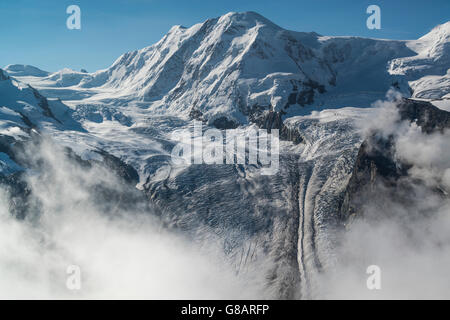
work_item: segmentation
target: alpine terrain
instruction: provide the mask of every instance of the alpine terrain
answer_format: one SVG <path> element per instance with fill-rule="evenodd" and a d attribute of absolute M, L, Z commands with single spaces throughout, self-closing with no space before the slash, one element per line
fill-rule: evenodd
<path fill-rule="evenodd" d="M 0 70 L 0 181 L 3 191 L 4 215 L 12 217 L 8 230 L 4 253 L 0 252 L 0 264 L 17 262 L 23 267 L 7 271 L 11 279 L 24 279 L 36 258 L 47 265 L 79 264 L 89 280 L 96 275 L 95 257 L 118 245 L 108 257 L 116 268 L 144 274 L 160 263 L 158 278 L 170 279 L 183 268 L 190 288 L 203 277 L 234 279 L 197 293 L 162 289 L 163 284 L 152 282 L 159 298 L 251 298 L 310 299 L 328 297 L 373 297 L 366 287 L 366 268 L 373 263 L 386 270 L 386 279 L 397 279 L 405 263 L 427 271 L 436 291 L 424 290 L 420 283 L 413 289 L 386 290 L 387 297 L 450 297 L 444 272 L 450 265 L 449 217 L 450 167 L 449 141 L 450 115 L 450 22 L 437 26 L 418 40 L 393 40 L 324 36 L 314 32 L 287 31 L 255 12 L 229 13 L 189 27 L 175 26 L 156 44 L 121 55 L 109 68 L 91 73 L 65 69 L 51 73 L 29 65 L 9 65 Z M 218 129 L 225 136 L 226 130 L 237 129 L 244 134 L 256 129 L 279 130 L 279 167 L 273 175 L 262 174 L 263 165 L 246 162 L 215 164 L 173 161 L 172 152 L 184 134 L 191 134 L 193 143 L 198 144 L 207 129 Z M 153 242 L 159 241 L 158 234 L 172 234 L 189 249 L 171 249 L 140 246 L 150 232 Z M 117 293 L 103 292 L 102 281 L 86 285 L 87 297 L 115 297 Z M 61 277 L 54 267 L 41 267 L 39 280 Z M 130 232 L 111 240 L 110 231 L 126 223 Z M 221 272 L 210 275 L 201 268 L 213 260 Z M 179 258 L 194 247 L 202 258 Z M 20 232 L 25 225 L 37 234 L 25 238 Z M 20 250 L 33 252 L 24 262 L 20 254 L 9 255 Z M 61 290 L 50 285 L 44 290 L 49 296 Z M 148 297 L 148 290 L 123 295 Z M 90 229 L 99 221 L 111 227 Z M 435 259 L 442 259 L 438 269 L 430 267 Z M 142 251 L 150 253 L 149 263 L 143 261 Z M 239 289 L 227 291 L 233 281 Z M 354 291 L 341 289 L 346 283 Z M 135 283 L 144 284 L 145 275 Z M 201 122 L 203 131 L 194 130 Z M 145 230 L 147 218 L 152 227 Z M 0 296 L 11 294 L 0 290 Z M 127 261 L 135 261 L 139 269 Z"/>

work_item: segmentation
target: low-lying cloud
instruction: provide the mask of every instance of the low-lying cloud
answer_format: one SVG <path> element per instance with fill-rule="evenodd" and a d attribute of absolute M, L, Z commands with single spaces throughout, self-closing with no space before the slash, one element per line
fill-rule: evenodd
<path fill-rule="evenodd" d="M 359 215 L 342 234 L 342 240 L 336 254 L 337 259 L 334 269 L 324 275 L 320 284 L 322 297 L 345 299 L 450 299 L 449 273 L 450 267 L 450 200 L 448 194 L 450 190 L 449 180 L 450 172 L 450 132 L 426 134 L 416 124 L 405 121 L 401 122 L 396 106 L 399 97 L 391 93 L 388 100 L 376 102 L 374 115 L 359 124 L 362 133 L 367 137 L 375 132 L 381 137 L 393 139 L 395 148 L 395 158 L 398 163 L 408 164 L 408 169 L 406 177 L 401 177 L 395 187 L 379 183 L 374 189 L 361 193 L 364 205 Z M 381 271 L 381 290 L 369 290 L 365 282 L 370 275 L 365 273 L 369 265 L 378 265 Z"/>
<path fill-rule="evenodd" d="M 80 166 L 66 156 L 62 150 L 47 140 L 36 146 L 29 146 L 26 157 L 31 158 L 43 165 L 45 170 L 36 171 L 30 170 L 27 176 L 27 182 L 32 191 L 32 199 L 39 209 L 39 214 L 28 213 L 26 220 L 18 220 L 10 215 L 6 191 L 1 191 L 0 213 L 0 298 L 9 299 L 17 298 L 48 299 L 73 298 L 102 299 L 106 298 L 193 299 L 252 298 L 260 296 L 259 289 L 235 274 L 213 243 L 209 244 L 210 250 L 201 250 L 191 241 L 164 229 L 152 213 L 144 210 L 130 211 L 111 208 L 111 203 L 100 203 L 103 197 L 96 197 L 95 192 L 99 187 L 122 192 L 123 184 L 111 171 L 98 165 L 88 168 Z M 65 273 L 70 265 L 79 266 L 81 271 L 81 290 L 69 290 L 66 285 L 67 279 L 72 275 Z"/>
<path fill-rule="evenodd" d="M 0 193 L 0 298 L 88 298 L 215 299 L 264 298 L 264 275 L 236 275 L 223 253 L 223 249 L 215 243 L 209 243 L 201 249 L 192 241 L 165 229 L 151 209 L 135 203 L 127 210 L 97 194 L 99 187 L 122 194 L 127 194 L 126 186 L 109 170 L 101 166 L 86 168 L 78 165 L 68 158 L 61 149 L 47 140 L 34 147 L 30 146 L 26 157 L 44 166 L 42 170 L 30 170 L 27 175 L 27 185 L 31 188 L 34 202 L 39 209 L 39 214 L 30 211 L 25 220 L 18 220 L 10 215 L 6 191 Z M 396 107 L 398 97 L 391 93 L 390 100 L 378 102 L 373 116 L 359 124 L 362 134 L 368 136 L 377 131 L 384 138 L 392 137 L 395 148 L 395 160 L 408 164 L 408 174 L 398 181 L 404 188 L 401 202 L 392 195 L 399 191 L 380 183 L 374 190 L 361 194 L 364 203 L 362 215 L 351 223 L 340 235 L 334 258 L 333 267 L 321 273 L 313 297 L 347 299 L 383 299 L 450 298 L 449 276 L 450 264 L 450 201 L 448 195 L 450 188 L 450 132 L 424 134 L 415 123 L 401 122 Z M 82 290 L 69 290 L 65 284 L 69 276 L 66 271 L 71 264 L 81 268 Z M 381 268 L 381 290 L 369 290 L 366 285 L 367 269 L 372 264 Z"/>

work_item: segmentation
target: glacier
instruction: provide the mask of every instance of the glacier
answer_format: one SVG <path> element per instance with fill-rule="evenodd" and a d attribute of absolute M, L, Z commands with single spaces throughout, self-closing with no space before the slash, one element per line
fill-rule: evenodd
<path fill-rule="evenodd" d="M 205 251 L 212 246 L 224 254 L 224 261 L 237 276 L 263 285 L 261 296 L 268 298 L 304 299 L 321 297 L 320 282 L 322 274 L 333 268 L 338 255 L 339 232 L 346 228 L 347 212 L 341 212 L 342 204 L 349 198 L 348 187 L 353 178 L 364 137 L 358 124 L 375 114 L 373 103 L 384 98 L 389 90 L 395 90 L 405 97 L 432 103 L 442 109 L 449 108 L 450 42 L 450 22 L 438 26 L 417 40 L 392 40 L 323 36 L 318 34 L 285 30 L 255 12 L 227 14 L 189 27 L 175 26 L 157 43 L 145 48 L 123 54 L 107 69 L 89 73 L 65 69 L 51 73 L 27 65 L 8 65 L 0 73 L 0 183 L 8 188 L 12 197 L 28 205 L 13 207 L 16 216 L 24 220 L 33 206 L 29 185 L 23 185 L 23 176 L 33 176 L 46 168 L 34 162 L 32 154 L 22 154 L 28 143 L 39 144 L 46 137 L 64 149 L 71 159 L 86 166 L 99 166 L 113 172 L 126 187 L 104 190 L 95 184 L 91 191 L 110 204 L 111 213 L 143 203 L 152 207 L 151 214 L 158 218 L 163 228 L 182 234 Z M 195 164 L 173 165 L 170 152 L 177 142 L 172 139 L 173 131 L 192 130 L 193 120 L 202 121 L 206 128 L 279 129 L 284 133 L 280 142 L 280 171 L 272 176 L 261 175 L 261 166 L 248 164 L 220 165 Z"/>

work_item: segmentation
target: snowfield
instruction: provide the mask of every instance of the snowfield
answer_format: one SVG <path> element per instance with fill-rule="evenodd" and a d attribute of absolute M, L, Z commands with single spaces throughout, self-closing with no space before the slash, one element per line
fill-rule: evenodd
<path fill-rule="evenodd" d="M 422 98 L 441 98 L 448 93 L 449 45 L 450 23 L 438 26 L 418 40 L 404 41 L 369 39 L 354 37 L 329 37 L 311 33 L 303 33 L 284 30 L 255 12 L 232 13 L 186 28 L 176 25 L 156 44 L 121 56 L 107 69 L 91 73 L 78 72 L 67 69 L 39 77 L 34 69 L 27 74 L 23 71 L 17 75 L 19 79 L 34 86 L 48 97 L 57 97 L 77 104 L 79 101 L 105 103 L 113 102 L 115 106 L 133 103 L 148 109 L 152 113 L 177 115 L 186 118 L 195 113 L 212 125 L 217 118 L 224 117 L 238 124 L 247 124 L 255 109 L 264 111 L 271 110 L 286 113 L 285 117 L 304 114 L 318 108 L 332 108 L 345 106 L 368 107 L 373 101 L 383 98 L 388 89 L 393 86 L 406 95 Z"/>
<path fill-rule="evenodd" d="M 442 109 L 450 111 L 450 22 L 438 26 L 418 40 L 405 41 L 323 36 L 318 34 L 284 30 L 255 12 L 227 14 L 189 27 L 175 26 L 155 45 L 123 54 L 109 68 L 91 73 L 79 72 L 67 69 L 52 73 L 31 66 L 9 65 L 0 72 L 0 175 L 28 171 L 9 157 L 8 146 L 31 137 L 35 131 L 50 138 L 60 146 L 69 147 L 84 161 L 105 161 L 104 151 L 136 170 L 140 180 L 134 185 L 161 211 L 160 218 L 167 229 L 180 231 L 201 247 L 207 247 L 213 243 L 219 247 L 234 272 L 257 283 L 264 282 L 263 297 L 314 298 L 319 294 L 315 283 L 320 273 L 332 265 L 336 240 L 333 230 L 339 227 L 339 208 L 363 139 L 357 123 L 373 114 L 372 104 L 393 88 L 405 96 L 430 101 Z M 239 128 L 246 130 L 272 114 L 280 115 L 284 127 L 300 136 L 301 142 L 285 139 L 280 142 L 280 170 L 275 176 L 261 176 L 261 166 L 245 165 L 199 165 L 173 166 L 170 152 L 177 142 L 171 138 L 175 130 L 192 130 L 193 119 L 203 121 L 205 129 L 215 127 L 220 129 Z"/>

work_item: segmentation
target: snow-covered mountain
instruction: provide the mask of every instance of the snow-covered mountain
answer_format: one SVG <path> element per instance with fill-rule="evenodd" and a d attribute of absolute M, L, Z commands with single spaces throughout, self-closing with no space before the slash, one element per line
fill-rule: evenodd
<path fill-rule="evenodd" d="M 437 26 L 427 34 L 415 41 L 408 41 L 406 45 L 417 55 L 395 59 L 390 62 L 389 71 L 390 74 L 401 75 L 407 79 L 412 90 L 412 96 L 419 98 L 441 98 L 448 95 L 450 91 L 450 21 Z"/>
<path fill-rule="evenodd" d="M 227 14 L 190 27 L 174 26 L 157 44 L 121 55 L 108 69 L 88 74 L 65 69 L 45 77 L 36 78 L 31 71 L 27 80 L 48 95 L 58 96 L 68 100 L 90 97 L 94 100 L 119 103 L 139 102 L 154 112 L 189 117 L 197 117 L 212 123 L 218 119 L 225 118 L 227 123 L 244 124 L 259 116 L 263 111 L 278 111 L 288 116 L 306 114 L 305 107 L 312 106 L 307 109 L 348 106 L 369 107 L 370 103 L 383 97 L 386 91 L 393 86 L 405 94 L 419 97 L 442 98 L 448 91 L 449 41 L 449 23 L 438 26 L 422 38 L 412 41 L 400 41 L 369 39 L 354 37 L 327 37 L 313 33 L 296 32 L 285 30 L 258 14 L 253 12 Z"/>
<path fill-rule="evenodd" d="M 48 99 L 39 93 L 36 89 L 9 76 L 0 68 L 0 98 L 1 109 L 0 113 L 1 125 L 1 134 L 7 134 L 12 130 L 16 130 L 19 128 L 24 128 L 28 130 L 32 128 L 41 129 L 48 125 L 63 130 L 83 130 L 80 124 L 73 120 L 72 115 L 74 111 L 57 99 Z"/>
<path fill-rule="evenodd" d="M 428 33 L 417 40 L 410 41 L 406 42 L 407 47 L 414 51 L 415 55 L 392 60 L 390 64 L 390 73 L 395 74 L 407 75 L 411 78 L 415 78 L 427 75 L 438 75 L 446 72 L 450 64 L 450 21 L 448 22 L 437 26 Z"/>
<path fill-rule="evenodd" d="M 45 77 L 49 75 L 51 73 L 42 70 L 33 66 L 28 65 L 24 65 L 16 64 L 14 65 L 9 65 L 4 68 L 4 72 L 5 70 L 9 75 L 14 76 L 19 76 L 17 77 L 24 76 Z"/>
<path fill-rule="evenodd" d="M 438 26 L 422 38 L 412 41 L 400 41 L 330 36 L 284 30 L 255 12 L 227 14 L 189 27 L 175 26 L 156 44 L 121 56 L 107 69 L 89 73 L 65 69 L 51 74 L 31 66 L 11 65 L 0 71 L 0 184 L 9 187 L 12 208 L 24 215 L 33 210 L 38 211 L 44 206 L 33 206 L 32 198 L 49 189 L 57 194 L 67 188 L 67 181 L 82 182 L 88 178 L 89 193 L 78 189 L 66 195 L 75 208 L 87 198 L 111 217 L 129 209 L 139 207 L 142 201 L 155 207 L 151 214 L 158 217 L 164 228 L 177 231 L 205 249 L 219 247 L 235 274 L 263 284 L 263 298 L 311 298 L 320 295 L 317 285 L 321 276 L 332 268 L 338 242 L 337 231 L 351 212 L 360 176 L 371 183 L 377 173 L 362 151 L 361 122 L 376 118 L 377 113 L 371 106 L 375 100 L 383 98 L 392 86 L 406 96 L 434 99 L 445 105 L 449 94 L 449 23 Z M 203 120 L 204 130 L 209 127 L 228 128 L 238 126 L 244 131 L 261 127 L 275 127 L 288 132 L 280 143 L 280 170 L 273 176 L 261 175 L 261 165 L 240 164 L 224 165 L 191 164 L 175 165 L 171 160 L 171 151 L 178 142 L 171 133 L 191 130 L 195 142 L 201 140 L 201 133 L 193 131 L 193 119 Z M 47 136 L 70 156 L 64 161 L 78 163 L 87 177 L 74 176 L 72 167 L 63 166 L 63 178 L 50 185 L 45 171 L 52 167 L 53 151 L 41 156 L 38 148 L 29 147 L 40 143 Z M 438 114 L 428 103 L 417 104 L 412 100 L 406 104 L 413 110 L 426 106 L 422 119 L 431 120 Z M 93 169 L 98 165 L 121 178 L 110 185 Z M 33 188 L 30 177 L 44 177 Z M 39 161 L 28 161 L 34 157 L 38 152 Z M 407 120 L 418 119 L 414 112 Z M 377 167 L 381 171 L 390 160 Z M 22 154 L 27 147 L 34 152 Z M 348 208 L 341 210 L 343 201 Z M 71 256 L 70 250 L 62 255 Z"/>

